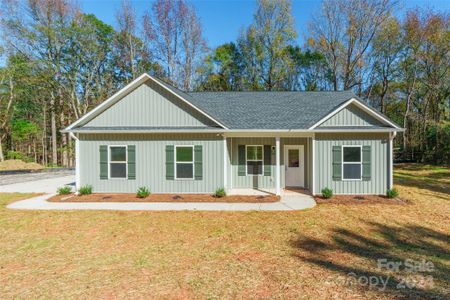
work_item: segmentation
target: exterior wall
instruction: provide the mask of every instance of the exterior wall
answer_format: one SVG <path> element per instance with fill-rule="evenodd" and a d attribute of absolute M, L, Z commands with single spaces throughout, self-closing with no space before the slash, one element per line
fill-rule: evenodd
<path fill-rule="evenodd" d="M 140 86 L 83 126 L 95 127 L 116 126 L 195 126 L 216 125 L 212 121 L 207 118 L 156 84 L 147 83 Z"/>
<path fill-rule="evenodd" d="M 251 138 L 253 137 L 246 137 L 242 138 L 228 138 L 228 145 L 231 158 L 231 177 L 229 182 L 232 182 L 232 188 L 252 188 L 275 189 L 275 153 L 272 154 L 271 165 L 271 176 L 238 176 L 238 145 L 268 145 L 275 146 L 275 138 L 271 137 Z M 280 138 L 280 149 L 281 187 L 285 187 L 284 148 L 285 145 L 304 145 L 305 157 L 305 172 L 304 176 L 305 180 L 305 186 L 309 186 L 309 169 L 311 165 L 309 162 L 309 150 L 307 146 L 307 138 Z"/>
<path fill-rule="evenodd" d="M 100 192 L 135 193 L 138 187 L 143 186 L 149 187 L 153 193 L 211 193 L 218 187 L 223 186 L 224 171 L 223 166 L 223 139 L 213 134 L 80 134 L 80 179 L 81 185 L 89 184 L 93 186 L 93 192 Z M 203 180 L 166 180 L 165 163 L 165 145 L 203 145 Z M 116 179 L 100 180 L 99 173 L 100 164 L 99 151 L 99 145 L 136 145 L 136 180 Z"/>
<path fill-rule="evenodd" d="M 134 193 L 139 186 L 148 186 L 153 193 L 211 193 L 218 187 L 224 186 L 224 145 L 223 138 L 214 134 L 81 134 L 79 138 L 80 156 L 80 185 L 91 184 L 96 192 Z M 388 188 L 390 151 L 388 141 L 389 137 L 388 133 L 317 133 L 315 139 L 315 190 L 318 194 L 323 187 L 331 187 L 336 194 L 384 194 Z M 332 181 L 332 145 L 371 145 L 372 160 L 372 172 L 370 181 Z M 275 189 L 275 153 L 272 154 L 271 165 L 271 176 L 238 176 L 238 145 L 268 145 L 275 146 L 275 138 L 271 137 L 263 138 L 227 138 L 227 176 L 228 188 L 252 188 Z M 165 145 L 203 145 L 203 180 L 166 180 L 165 173 Z M 136 180 L 120 179 L 99 180 L 99 145 L 136 145 Z M 312 169 L 311 151 L 312 147 L 311 139 L 306 138 L 281 138 L 280 166 L 281 170 L 281 187 L 285 186 L 284 145 L 304 145 L 305 155 L 305 187 L 310 188 Z"/>
<path fill-rule="evenodd" d="M 389 133 L 323 133 L 316 134 L 315 151 L 315 190 L 316 194 L 320 194 L 321 189 L 328 187 L 332 189 L 335 194 L 385 194 L 388 186 L 389 176 L 389 148 L 388 143 L 389 137 Z M 371 145 L 371 181 L 332 181 L 332 145 Z"/>
<path fill-rule="evenodd" d="M 383 123 L 382 123 L 359 108 L 354 105 L 349 105 L 331 117 L 320 125 L 319 127 L 340 126 L 383 126 Z"/>

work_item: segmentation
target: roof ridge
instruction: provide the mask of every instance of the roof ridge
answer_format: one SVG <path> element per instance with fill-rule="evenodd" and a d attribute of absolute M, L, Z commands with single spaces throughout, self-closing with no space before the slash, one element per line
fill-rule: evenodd
<path fill-rule="evenodd" d="M 184 92 L 188 94 L 205 93 L 350 93 L 354 94 L 354 92 L 350 90 L 338 91 L 265 91 L 258 90 L 254 91 L 196 91 Z"/>

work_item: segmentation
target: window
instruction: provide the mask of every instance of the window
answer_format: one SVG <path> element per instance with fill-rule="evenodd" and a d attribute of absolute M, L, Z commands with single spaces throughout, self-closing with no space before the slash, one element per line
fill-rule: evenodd
<path fill-rule="evenodd" d="M 299 166 L 299 149 L 289 149 L 288 152 L 288 167 L 291 168 L 298 168 Z"/>
<path fill-rule="evenodd" d="M 343 146 L 342 163 L 343 164 L 342 169 L 342 178 L 345 180 L 361 180 L 362 168 L 362 152 L 361 154 L 362 146 Z"/>
<path fill-rule="evenodd" d="M 246 157 L 247 175 L 263 175 L 263 146 L 259 145 L 255 146 L 251 145 L 253 146 L 246 146 Z"/>
<path fill-rule="evenodd" d="M 125 146 L 110 146 L 109 149 L 109 177 L 112 178 L 123 178 L 123 179 L 127 178 L 127 147 Z"/>
<path fill-rule="evenodd" d="M 175 179 L 194 179 L 194 163 L 193 146 L 175 146 Z"/>

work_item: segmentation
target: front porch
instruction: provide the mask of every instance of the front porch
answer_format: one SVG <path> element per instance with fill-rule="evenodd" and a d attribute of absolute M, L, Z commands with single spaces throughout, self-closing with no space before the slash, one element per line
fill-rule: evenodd
<path fill-rule="evenodd" d="M 314 135 L 310 133 L 288 133 L 278 136 L 259 135 L 255 134 L 228 135 L 224 136 L 224 147 L 225 151 L 224 164 L 225 187 L 229 194 L 256 195 L 274 194 L 278 196 L 288 194 L 299 193 L 313 194 L 313 153 Z"/>
<path fill-rule="evenodd" d="M 240 188 L 237 188 L 229 190 L 228 195 L 232 196 L 233 195 L 257 196 L 277 195 L 276 194 L 276 190 L 274 189 L 268 189 Z M 310 191 L 306 189 L 302 188 L 282 188 L 279 196 L 293 196 L 302 194 L 303 195 L 311 195 Z"/>

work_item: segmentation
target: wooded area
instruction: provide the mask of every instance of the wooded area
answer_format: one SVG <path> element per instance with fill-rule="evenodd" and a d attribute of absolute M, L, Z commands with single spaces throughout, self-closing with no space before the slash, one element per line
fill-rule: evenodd
<path fill-rule="evenodd" d="M 74 0 L 1 0 L 0 22 L 2 34 L 0 54 L 4 63 L 0 68 L 0 160 L 16 158 L 48 165 L 72 166 L 74 161 L 74 146 L 68 135 L 59 132 L 64 128 L 144 72 L 157 76 L 184 90 L 209 90 L 213 91 L 262 90 L 272 91 L 287 90 L 351 90 L 406 129 L 395 141 L 402 159 L 445 164 L 450 164 L 450 78 L 449 74 L 450 48 L 449 11 L 413 10 L 398 14 L 400 3 L 394 0 L 324 0 L 319 11 L 312 17 L 306 31 L 300 34 L 307 36 L 305 45 L 299 45 L 290 0 L 258 0 L 252 24 L 239 33 L 237 40 L 210 49 L 203 36 L 200 20 L 192 4 L 184 0 L 157 0 L 148 4 L 148 10 L 141 16 L 137 14 L 131 2 L 123 1 L 116 13 L 116 27 L 106 24 L 93 15 L 84 13 Z"/>

